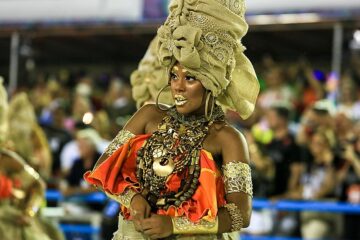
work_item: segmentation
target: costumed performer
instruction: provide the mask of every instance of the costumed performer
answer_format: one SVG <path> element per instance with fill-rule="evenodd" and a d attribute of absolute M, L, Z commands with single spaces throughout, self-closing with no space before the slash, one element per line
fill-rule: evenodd
<path fill-rule="evenodd" d="M 245 4 L 243 0 L 228 1 L 212 0 L 173 0 L 170 4 L 170 13 L 164 25 L 159 28 L 156 41 L 158 59 L 168 77 L 168 83 L 161 91 L 169 86 L 174 103 L 173 107 L 168 108 L 158 103 L 145 105 L 133 116 L 109 146 L 92 171 L 85 174 L 85 180 L 103 190 L 109 196 L 122 204 L 118 230 L 113 239 L 154 239 L 158 238 L 181 239 L 238 239 L 237 232 L 249 224 L 251 213 L 252 188 L 248 149 L 244 136 L 226 123 L 222 108 L 236 110 L 243 119 L 249 117 L 253 111 L 259 90 L 259 85 L 252 65 L 243 53 L 245 49 L 240 41 L 249 27 L 244 20 Z"/>

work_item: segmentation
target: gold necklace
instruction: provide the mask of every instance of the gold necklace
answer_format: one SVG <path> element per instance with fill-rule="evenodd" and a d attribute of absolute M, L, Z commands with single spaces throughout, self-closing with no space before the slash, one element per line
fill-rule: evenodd
<path fill-rule="evenodd" d="M 197 117 L 195 116 L 186 117 L 178 113 L 175 108 L 171 108 L 158 126 L 158 130 L 153 133 L 146 142 L 144 146 L 137 152 L 137 177 L 140 183 L 143 195 L 154 209 L 162 208 L 166 209 L 171 205 L 179 206 L 184 201 L 188 200 L 194 193 L 198 184 L 198 178 L 200 174 L 200 164 L 199 166 L 200 151 L 202 147 L 202 143 L 206 136 L 211 125 L 215 121 L 224 121 L 224 114 L 220 107 L 215 105 L 213 117 L 207 121 L 204 116 Z M 183 179 L 179 191 L 175 193 L 165 193 L 166 183 L 169 176 L 176 173 L 185 173 L 186 179 Z"/>

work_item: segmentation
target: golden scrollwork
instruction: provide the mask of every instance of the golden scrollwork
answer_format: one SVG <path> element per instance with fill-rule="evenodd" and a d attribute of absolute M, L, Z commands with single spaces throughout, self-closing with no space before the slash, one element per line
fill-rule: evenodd
<path fill-rule="evenodd" d="M 222 166 L 224 176 L 225 190 L 227 194 L 232 193 L 239 192 L 243 192 L 247 194 L 252 197 L 253 195 L 253 188 L 251 174 L 251 170 L 249 165 L 245 163 L 241 162 L 229 162 Z"/>

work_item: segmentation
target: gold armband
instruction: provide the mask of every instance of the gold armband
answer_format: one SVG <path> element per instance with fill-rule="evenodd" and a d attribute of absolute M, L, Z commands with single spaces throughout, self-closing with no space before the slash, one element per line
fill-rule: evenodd
<path fill-rule="evenodd" d="M 212 222 L 204 220 L 200 220 L 199 222 L 195 223 L 190 221 L 188 218 L 184 217 L 172 217 L 173 229 L 173 234 L 214 234 L 218 233 L 218 218 L 217 216 L 214 222 Z"/>
<path fill-rule="evenodd" d="M 129 140 L 135 136 L 134 134 L 127 130 L 121 130 L 117 135 L 112 141 L 106 149 L 105 152 L 108 156 L 112 155 L 119 147 Z"/>
<path fill-rule="evenodd" d="M 131 201 L 134 196 L 138 193 L 132 189 L 126 189 L 123 193 L 119 195 L 115 195 L 105 192 L 108 197 L 118 202 L 122 205 L 126 207 L 126 208 L 130 208 Z"/>
<path fill-rule="evenodd" d="M 245 163 L 241 162 L 230 162 L 222 166 L 223 170 L 225 187 L 225 191 L 227 194 L 232 193 L 239 192 L 243 192 L 247 194 L 252 197 L 253 195 L 253 190 L 251 174 L 251 170 L 249 165 Z"/>
<path fill-rule="evenodd" d="M 232 221 L 231 230 L 230 230 L 231 232 L 240 231 L 243 225 L 243 219 L 242 214 L 239 208 L 233 203 L 228 203 L 230 204 L 225 204 L 224 206 L 227 210 L 230 215 L 231 221 Z"/>

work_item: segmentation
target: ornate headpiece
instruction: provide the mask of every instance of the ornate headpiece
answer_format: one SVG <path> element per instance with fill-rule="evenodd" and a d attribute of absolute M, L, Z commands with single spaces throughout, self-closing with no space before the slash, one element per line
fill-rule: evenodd
<path fill-rule="evenodd" d="M 211 91 L 218 101 L 223 107 L 232 109 L 237 111 L 243 119 L 250 116 L 254 109 L 257 96 L 259 92 L 259 86 L 254 69 L 251 63 L 243 53 L 245 48 L 241 43 L 241 38 L 246 34 L 248 27 L 244 17 L 245 11 L 245 0 L 172 0 L 169 7 L 170 13 L 165 23 L 158 30 L 158 34 L 157 53 L 160 63 L 169 70 L 172 65 L 178 62 L 182 65 L 193 75 L 200 80 L 205 88 Z"/>
<path fill-rule="evenodd" d="M 32 135 L 34 127 L 37 123 L 36 117 L 34 109 L 29 100 L 26 93 L 19 93 L 12 98 L 10 102 L 9 109 L 8 117 L 9 121 L 9 129 L 11 129 L 11 132 L 9 132 L 9 136 L 10 140 L 14 143 L 15 148 L 15 152 L 26 158 L 32 156 Z"/>
<path fill-rule="evenodd" d="M 132 95 L 137 104 L 138 109 L 142 105 L 147 101 L 151 100 L 155 101 L 158 93 L 160 90 L 162 88 L 168 83 L 169 77 L 166 72 L 166 68 L 161 65 L 157 56 L 156 57 L 157 52 L 156 49 L 158 42 L 157 35 L 151 42 L 144 56 L 140 62 L 138 68 L 131 75 Z M 170 91 L 164 91 L 161 100 L 162 103 L 169 104 L 173 103 Z"/>

